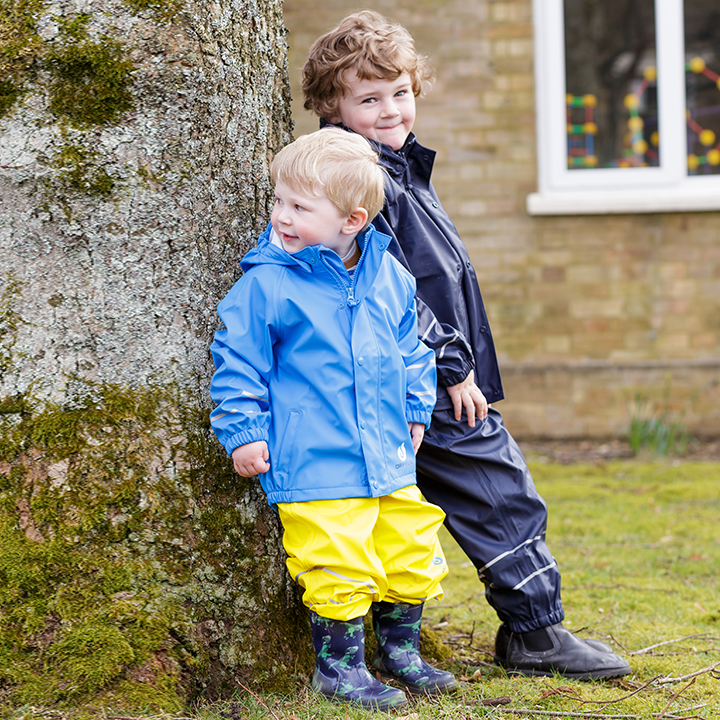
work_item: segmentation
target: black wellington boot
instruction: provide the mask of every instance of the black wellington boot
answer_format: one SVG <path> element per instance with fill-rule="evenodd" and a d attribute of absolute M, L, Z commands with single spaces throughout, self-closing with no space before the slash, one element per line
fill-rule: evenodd
<path fill-rule="evenodd" d="M 403 684 L 411 694 L 435 695 L 454 692 L 458 686 L 456 679 L 451 673 L 439 670 L 428 664 L 419 654 L 419 642 L 423 605 L 414 605 L 402 603 L 378 602 L 372 604 L 373 624 L 378 644 L 371 666 L 384 676 L 393 678 Z"/>
<path fill-rule="evenodd" d="M 599 641 L 583 641 L 559 623 L 528 633 L 514 633 L 504 624 L 500 626 L 496 638 L 494 661 L 508 670 L 508 674 L 531 676 L 551 676 L 557 673 L 567 678 L 581 680 L 607 679 L 625 676 L 631 672 L 630 666 L 625 659 L 610 650 L 607 645 Z"/>
<path fill-rule="evenodd" d="M 316 665 L 312 681 L 313 689 L 334 702 L 349 703 L 355 704 L 369 710 L 382 711 L 407 706 L 407 698 L 401 690 L 387 686 L 376 679 L 370 674 L 364 660 L 364 619 L 360 617 L 347 621 L 339 621 L 323 617 L 311 611 L 310 615 L 313 644 L 316 656 Z"/>

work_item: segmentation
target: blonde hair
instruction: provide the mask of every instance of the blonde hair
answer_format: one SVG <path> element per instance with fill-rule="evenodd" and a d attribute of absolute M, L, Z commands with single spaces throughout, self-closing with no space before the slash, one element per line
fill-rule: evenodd
<path fill-rule="evenodd" d="M 281 182 L 297 192 L 306 193 L 314 197 L 326 196 L 343 215 L 348 215 L 360 206 L 368 211 L 368 220 L 363 230 L 382 208 L 384 203 L 384 174 L 378 163 L 378 156 L 363 137 L 337 128 L 328 127 L 310 134 L 302 136 L 283 148 L 273 160 L 270 169 L 273 183 Z"/>
<path fill-rule="evenodd" d="M 340 98 L 350 89 L 346 79 L 348 72 L 354 72 L 359 80 L 373 80 L 377 79 L 394 80 L 406 72 L 410 76 L 413 93 L 417 98 L 431 85 L 433 74 L 428 58 L 416 52 L 413 38 L 404 27 L 371 10 L 363 10 L 346 17 L 334 28 L 317 39 L 310 48 L 308 59 L 304 65 L 302 87 L 305 98 L 304 108 L 315 112 L 318 116 L 328 119 L 336 117 Z"/>

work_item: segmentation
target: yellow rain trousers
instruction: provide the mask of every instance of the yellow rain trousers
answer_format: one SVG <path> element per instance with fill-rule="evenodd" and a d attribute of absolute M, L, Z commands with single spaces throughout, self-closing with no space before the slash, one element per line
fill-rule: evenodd
<path fill-rule="evenodd" d="M 447 573 L 447 565 L 436 535 L 445 515 L 440 508 L 425 501 L 416 485 L 411 485 L 386 496 L 277 504 L 284 531 L 283 543 L 288 556 L 287 565 L 289 572 L 304 590 L 303 601 L 311 610 L 326 618 L 345 621 L 365 615 L 374 601 L 420 604 L 432 598 L 442 598 L 441 580 Z"/>

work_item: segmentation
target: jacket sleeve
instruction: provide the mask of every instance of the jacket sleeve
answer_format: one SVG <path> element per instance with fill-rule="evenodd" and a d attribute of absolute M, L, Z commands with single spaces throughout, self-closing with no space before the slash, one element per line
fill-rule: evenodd
<path fill-rule="evenodd" d="M 258 279 L 248 274 L 241 278 L 219 305 L 218 313 L 225 327 L 217 332 L 210 349 L 216 369 L 211 382 L 211 395 L 217 406 L 210 415 L 211 425 L 219 440 L 229 455 L 241 445 L 260 440 L 267 440 L 270 421 L 268 383 L 273 364 L 273 348 L 272 303 Z"/>
<path fill-rule="evenodd" d="M 420 297 L 416 295 L 417 319 L 419 338 L 435 352 L 438 382 L 444 387 L 450 387 L 463 381 L 474 368 L 474 359 L 472 350 L 463 333 L 450 325 L 439 322 L 430 308 Z M 392 240 L 388 250 L 408 271 L 412 273 L 396 235 L 386 217 L 381 213 L 371 222 L 377 230 L 389 236 Z"/>
<path fill-rule="evenodd" d="M 398 345 L 405 365 L 407 382 L 406 399 L 406 418 L 408 422 L 423 423 L 427 429 L 430 425 L 433 410 L 436 400 L 436 388 L 437 382 L 435 356 L 433 350 L 425 345 L 418 337 L 417 313 L 415 299 L 415 280 L 401 268 L 397 269 L 406 275 L 407 299 L 406 310 L 399 327 L 398 336 Z"/>

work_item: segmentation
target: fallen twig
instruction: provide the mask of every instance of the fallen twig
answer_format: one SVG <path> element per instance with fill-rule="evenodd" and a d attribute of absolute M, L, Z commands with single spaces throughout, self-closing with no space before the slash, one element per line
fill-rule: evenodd
<path fill-rule="evenodd" d="M 542 710 L 527 708 L 511 708 L 497 707 L 493 709 L 497 712 L 512 713 L 519 715 L 528 715 L 531 717 L 537 716 L 560 717 L 594 718 L 602 720 L 638 720 L 638 716 L 634 714 L 598 714 L 594 712 L 553 711 Z"/>
<path fill-rule="evenodd" d="M 614 642 L 626 653 L 631 654 L 627 648 L 610 633 L 608 636 Z"/>
<path fill-rule="evenodd" d="M 665 707 L 657 717 L 660 720 L 666 717 L 666 714 L 670 707 L 681 694 L 683 693 L 696 682 L 696 678 L 693 678 L 688 684 L 673 694 L 669 699 Z"/>
<path fill-rule="evenodd" d="M 720 661 L 698 671 L 676 678 L 664 678 L 658 679 L 656 684 L 667 684 L 681 682 L 692 679 L 704 674 L 711 673 L 717 668 L 720 667 Z"/>
<path fill-rule="evenodd" d="M 705 720 L 702 716 L 695 714 L 688 715 L 687 712 L 694 712 L 709 705 L 709 703 L 705 703 L 675 710 L 671 713 L 667 713 L 665 717 L 668 720 L 687 720 L 696 719 Z"/>
<path fill-rule="evenodd" d="M 277 716 L 267 705 L 260 697 L 244 685 L 238 680 L 236 680 L 237 684 L 256 699 L 272 716 L 276 720 L 280 720 Z"/>
<path fill-rule="evenodd" d="M 663 676 L 656 676 L 639 687 L 623 696 L 620 697 L 613 700 L 602 701 L 586 700 L 581 700 L 579 701 L 585 704 L 608 705 L 617 703 L 627 699 L 637 694 L 651 686 L 656 681 Z"/>
<path fill-rule="evenodd" d="M 709 639 L 707 633 L 696 634 L 657 643 L 635 651 L 628 653 L 633 656 L 645 654 L 647 652 L 655 648 L 692 639 Z"/>

